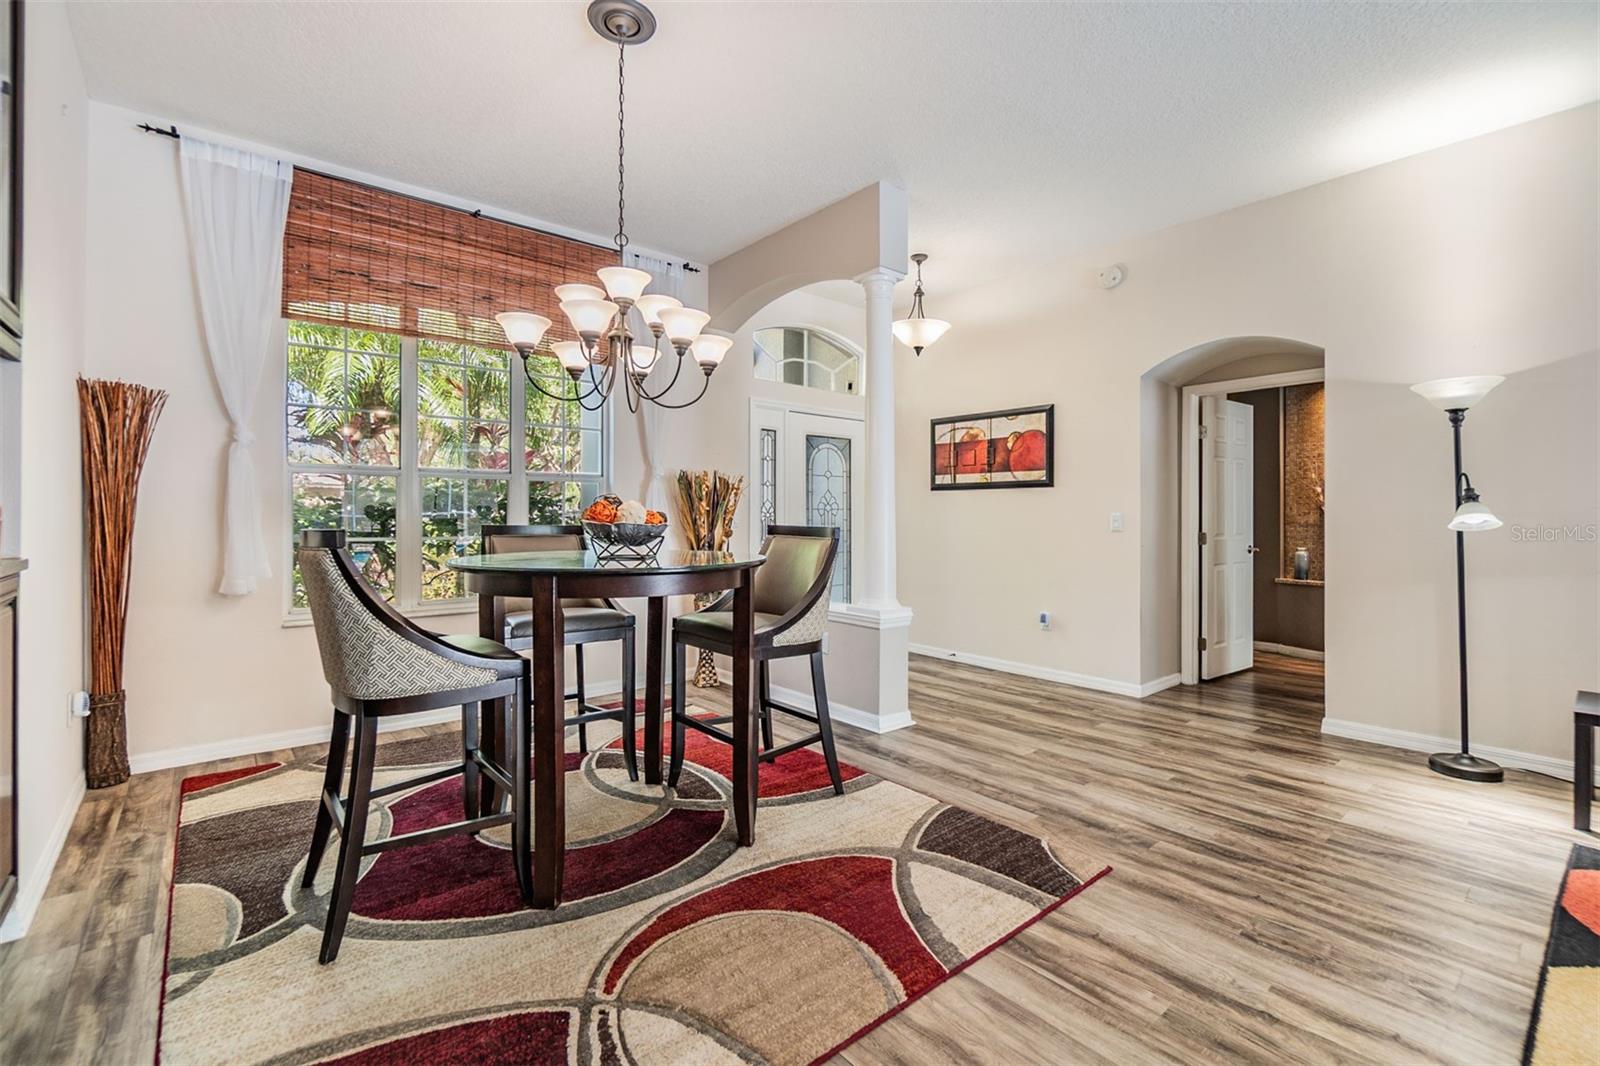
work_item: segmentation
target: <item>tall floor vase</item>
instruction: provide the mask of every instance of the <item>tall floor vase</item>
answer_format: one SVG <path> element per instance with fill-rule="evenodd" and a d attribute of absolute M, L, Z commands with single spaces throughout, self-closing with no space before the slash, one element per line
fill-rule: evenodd
<path fill-rule="evenodd" d="M 83 491 L 89 594 L 91 679 L 85 757 L 87 785 L 100 789 L 125 782 L 130 774 L 126 734 L 126 694 L 123 688 L 123 659 L 138 484 L 155 428 L 168 395 L 163 391 L 121 382 L 78 378 L 83 466 Z"/>

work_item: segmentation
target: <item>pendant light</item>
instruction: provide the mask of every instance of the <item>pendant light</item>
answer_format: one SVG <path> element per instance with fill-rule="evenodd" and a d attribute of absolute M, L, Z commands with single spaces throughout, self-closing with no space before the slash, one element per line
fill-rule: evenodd
<path fill-rule="evenodd" d="M 598 284 L 570 283 L 554 287 L 561 310 L 579 339 L 541 346 L 552 323 L 546 316 L 512 310 L 495 315 L 508 341 L 521 357 L 528 385 L 552 399 L 577 403 L 587 410 L 598 410 L 619 386 L 631 412 L 647 401 L 671 410 L 691 406 L 704 396 L 710 377 L 733 342 L 730 338 L 701 333 L 711 316 L 683 305 L 674 297 L 643 292 L 653 280 L 648 272 L 622 265 L 629 241 L 625 231 L 624 164 L 625 48 L 646 42 L 656 30 L 656 17 L 639 0 L 593 0 L 587 15 L 593 30 L 618 48 L 617 233 L 618 265 L 597 269 Z M 669 403 L 664 398 L 677 381 L 690 354 L 704 376 L 699 393 L 687 402 Z M 531 359 L 553 354 L 570 379 L 570 392 L 550 390 L 533 371 Z M 647 391 L 644 381 L 662 358 L 664 342 L 676 356 L 676 366 L 664 387 Z M 632 310 L 638 310 L 651 336 L 649 342 L 635 338 L 629 319 Z"/>
<path fill-rule="evenodd" d="M 894 321 L 892 327 L 894 334 L 901 343 L 912 348 L 919 357 L 925 347 L 932 345 L 950 329 L 950 323 L 943 320 L 926 317 L 923 307 L 924 292 L 921 272 L 922 264 L 930 257 L 925 253 L 916 253 L 910 257 L 916 268 L 916 285 L 909 318 Z"/>

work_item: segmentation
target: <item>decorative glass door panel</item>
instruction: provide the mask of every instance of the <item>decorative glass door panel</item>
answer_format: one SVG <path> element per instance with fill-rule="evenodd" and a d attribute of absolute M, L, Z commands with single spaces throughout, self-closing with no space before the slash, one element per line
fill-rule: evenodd
<path fill-rule="evenodd" d="M 852 481 L 851 442 L 849 438 L 809 434 L 805 436 L 806 496 L 806 525 L 837 527 L 840 531 L 840 545 L 833 573 L 831 599 L 835 602 L 849 602 L 851 586 L 850 548 L 851 542 L 851 485 Z"/>

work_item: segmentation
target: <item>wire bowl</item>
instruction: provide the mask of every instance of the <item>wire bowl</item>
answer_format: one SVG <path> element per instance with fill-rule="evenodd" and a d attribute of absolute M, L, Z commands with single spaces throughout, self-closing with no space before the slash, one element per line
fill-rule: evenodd
<path fill-rule="evenodd" d="M 652 558 L 658 550 L 669 527 L 665 524 L 621 523 L 607 523 L 583 520 L 582 524 L 592 543 L 597 557 L 604 561 Z"/>

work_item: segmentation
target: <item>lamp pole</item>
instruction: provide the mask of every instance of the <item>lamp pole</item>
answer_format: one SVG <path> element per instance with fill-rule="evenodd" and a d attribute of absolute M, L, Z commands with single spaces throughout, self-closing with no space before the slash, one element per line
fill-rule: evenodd
<path fill-rule="evenodd" d="M 1466 780 L 1481 782 L 1498 782 L 1503 780 L 1503 769 L 1497 764 L 1470 754 L 1464 537 L 1464 531 L 1457 529 L 1455 533 L 1456 575 L 1458 599 L 1458 654 L 1459 664 L 1460 744 L 1458 752 L 1434 753 L 1429 758 L 1430 768 L 1439 773 Z M 1447 412 L 1453 435 L 1454 467 L 1453 487 L 1455 507 L 1458 511 L 1464 502 L 1463 484 L 1462 429 L 1466 414 L 1465 408 L 1451 408 Z"/>

